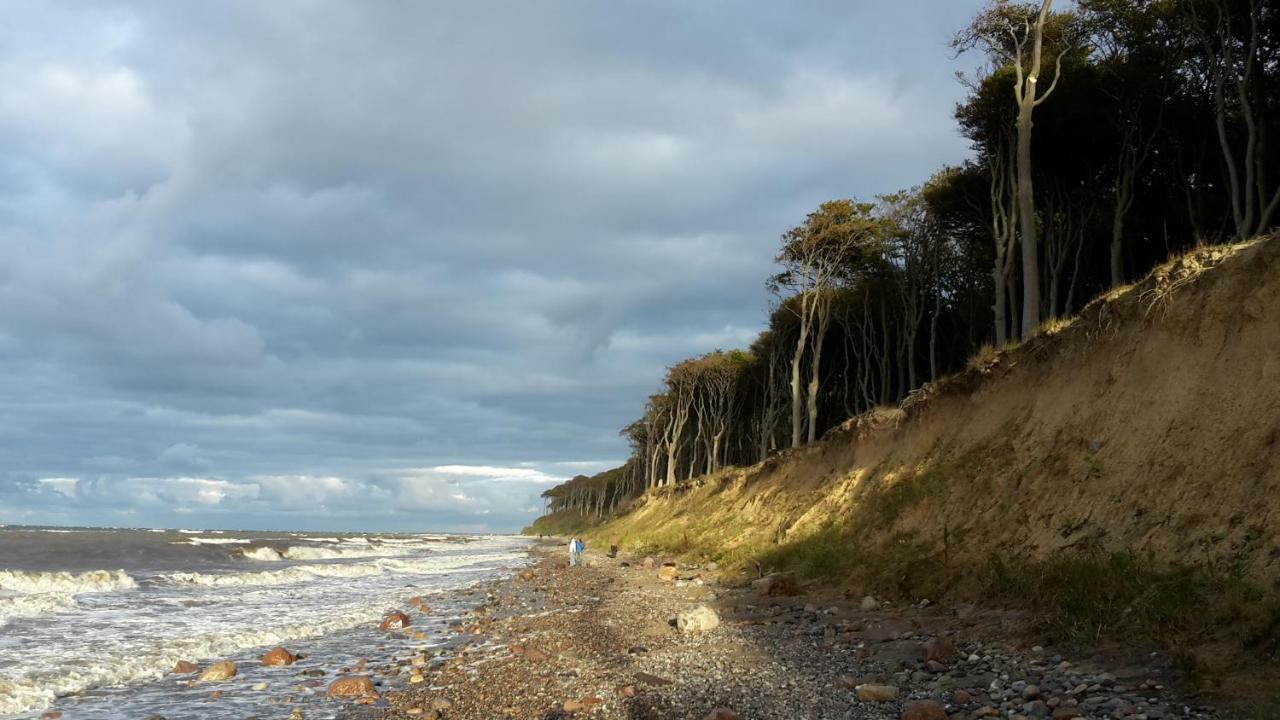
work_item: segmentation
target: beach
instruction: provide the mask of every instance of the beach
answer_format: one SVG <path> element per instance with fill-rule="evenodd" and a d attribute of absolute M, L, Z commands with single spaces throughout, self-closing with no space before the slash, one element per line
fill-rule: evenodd
<path fill-rule="evenodd" d="M 1026 645 L 1027 617 L 968 606 L 891 602 L 775 577 L 734 589 L 720 586 L 714 568 L 671 564 L 625 553 L 615 560 L 589 551 L 585 567 L 568 568 L 561 544 L 542 543 L 532 551 L 539 561 L 514 577 L 487 584 L 481 602 L 451 631 L 464 640 L 453 656 L 415 672 L 414 660 L 401 658 L 383 670 L 394 676 L 419 673 L 422 680 L 383 695 L 389 708 L 357 713 L 351 717 L 450 719 L 539 718 L 843 719 L 1094 718 L 1217 718 L 1229 715 L 1178 693 L 1170 658 L 1157 654 L 1067 656 L 1054 648 Z"/>

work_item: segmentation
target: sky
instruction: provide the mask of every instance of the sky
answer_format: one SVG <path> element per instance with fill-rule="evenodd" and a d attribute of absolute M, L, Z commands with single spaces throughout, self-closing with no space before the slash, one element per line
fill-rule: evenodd
<path fill-rule="evenodd" d="M 771 298 L 764 287 L 781 234 L 825 199 L 874 196 L 923 182 L 938 167 L 967 157 L 951 113 L 964 90 L 953 75 L 975 59 L 953 56 L 947 41 L 980 6 L 972 0 L 777 2 L 524 0 L 452 2 L 271 0 L 97 2 L 14 0 L 0 21 L 0 523 L 258 529 L 512 531 L 539 513 L 539 494 L 559 480 L 616 466 L 629 452 L 617 431 L 637 416 L 668 365 L 697 353 L 747 345 L 765 324 Z"/>

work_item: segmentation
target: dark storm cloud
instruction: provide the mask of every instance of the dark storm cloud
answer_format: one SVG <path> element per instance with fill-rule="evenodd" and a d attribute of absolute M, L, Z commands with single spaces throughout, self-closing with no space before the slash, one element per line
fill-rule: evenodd
<path fill-rule="evenodd" d="M 696 352 L 747 344 L 764 320 L 768 299 L 762 287 L 779 234 L 824 199 L 889 191 L 921 181 L 937 166 L 964 156 L 949 113 L 959 91 L 945 42 L 978 4 L 945 2 L 761 4 L 695 3 L 350 3 L 298 2 L 25 3 L 8 9 L 0 38 L 0 406 L 0 522 L 512 529 L 529 517 L 548 483 L 622 459 L 626 451 L 615 431 L 635 414 L 667 364 Z"/>

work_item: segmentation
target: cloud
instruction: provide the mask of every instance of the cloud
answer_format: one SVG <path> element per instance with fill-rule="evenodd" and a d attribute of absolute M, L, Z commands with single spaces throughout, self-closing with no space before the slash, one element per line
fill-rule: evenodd
<path fill-rule="evenodd" d="M 666 366 L 693 353 L 747 344 L 764 322 L 769 300 L 762 288 L 780 234 L 825 199 L 890 191 L 916 182 L 967 152 L 950 119 L 959 88 L 945 41 L 981 3 L 810 3 L 793 6 L 660 2 L 629 6 L 501 2 L 374 6 L 325 0 L 298 6 L 234 0 L 219 5 L 44 1 L 15 3 L 0 38 L 0 265 L 0 522 L 195 523 L 321 528 L 518 528 L 541 506 L 538 495 L 551 481 L 619 463 L 628 451 L 617 431 L 637 413 Z"/>

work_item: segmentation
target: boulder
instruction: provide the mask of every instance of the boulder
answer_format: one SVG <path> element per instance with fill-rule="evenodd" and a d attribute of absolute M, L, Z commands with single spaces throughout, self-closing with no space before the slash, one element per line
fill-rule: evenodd
<path fill-rule="evenodd" d="M 948 715 L 944 707 L 936 701 L 930 700 L 907 702 L 903 709 L 902 720 L 948 720 Z"/>
<path fill-rule="evenodd" d="M 174 674 L 190 674 L 195 673 L 199 670 L 198 666 L 191 662 L 184 660 L 179 660 L 171 671 Z"/>
<path fill-rule="evenodd" d="M 394 627 L 404 628 L 410 626 L 411 622 L 410 618 L 405 614 L 399 611 L 395 611 L 384 618 L 379 627 L 381 631 L 386 631 Z"/>
<path fill-rule="evenodd" d="M 296 656 L 283 647 L 276 647 L 262 656 L 261 660 L 261 664 L 265 666 L 285 666 L 293 664 L 296 660 Z"/>
<path fill-rule="evenodd" d="M 232 662 L 228 661 L 221 661 L 209 666 L 199 677 L 200 682 L 224 681 L 234 677 L 237 673 L 236 665 Z"/>
<path fill-rule="evenodd" d="M 376 697 L 377 693 L 372 681 L 367 676 L 344 676 L 336 679 L 328 686 L 327 695 L 332 698 L 353 698 Z"/>
<path fill-rule="evenodd" d="M 681 611 L 676 616 L 677 629 L 683 633 L 692 633 L 709 631 L 717 627 L 720 623 L 719 615 L 714 609 L 706 605 L 699 606 Z"/>
<path fill-rule="evenodd" d="M 739 715 L 731 709 L 722 707 L 713 710 L 706 716 L 705 720 L 739 720 Z"/>
<path fill-rule="evenodd" d="M 921 649 L 922 659 L 926 662 L 949 663 L 955 659 L 954 643 L 947 636 L 935 636 L 924 642 Z"/>
<path fill-rule="evenodd" d="M 868 595 L 863 597 L 860 603 L 861 610 L 868 611 L 876 609 L 879 605 L 879 603 L 876 598 L 870 595 Z"/>
<path fill-rule="evenodd" d="M 795 576 L 790 573 L 772 573 L 752 582 L 751 585 L 757 594 L 768 597 L 775 596 L 791 596 L 799 594 L 800 588 Z"/>
<path fill-rule="evenodd" d="M 678 576 L 678 571 L 675 566 L 665 565 L 658 570 L 658 579 L 668 582 L 674 582 Z"/>
<path fill-rule="evenodd" d="M 856 693 L 859 700 L 865 702 L 890 702 L 897 699 L 900 690 L 895 686 L 889 685 L 865 684 L 856 687 Z"/>

